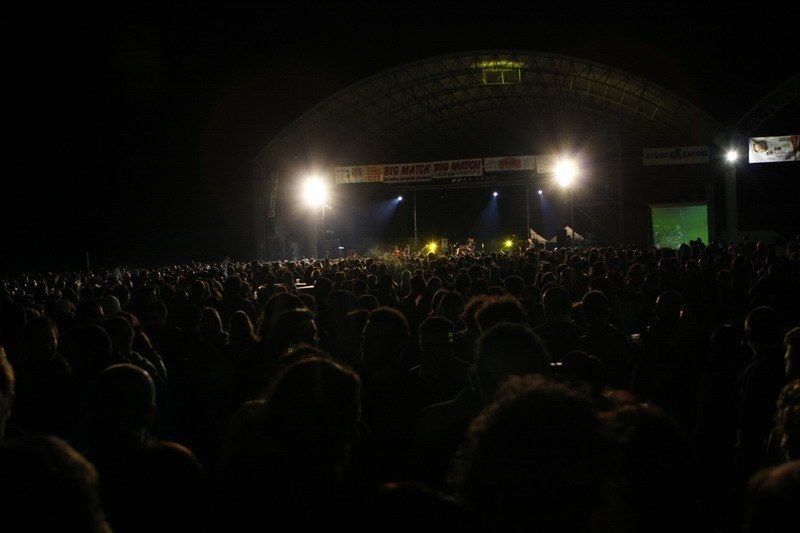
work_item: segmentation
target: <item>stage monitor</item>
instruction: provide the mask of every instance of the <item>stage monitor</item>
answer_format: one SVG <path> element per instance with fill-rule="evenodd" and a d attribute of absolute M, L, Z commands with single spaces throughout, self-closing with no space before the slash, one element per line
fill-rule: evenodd
<path fill-rule="evenodd" d="M 708 232 L 708 213 L 707 204 L 687 203 L 685 204 L 654 204 L 650 206 L 652 219 L 653 243 L 660 248 L 677 248 L 682 244 L 686 244 L 699 238 L 705 243 L 709 243 Z"/>

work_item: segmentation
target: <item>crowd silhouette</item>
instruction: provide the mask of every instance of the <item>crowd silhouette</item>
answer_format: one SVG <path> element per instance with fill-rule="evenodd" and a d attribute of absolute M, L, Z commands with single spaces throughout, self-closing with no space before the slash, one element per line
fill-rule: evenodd
<path fill-rule="evenodd" d="M 705 244 L 697 241 L 676 250 L 631 246 L 547 249 L 472 255 L 426 254 L 271 262 L 196 263 L 157 268 L 5 275 L 0 280 L 0 498 L 4 523 L 23 531 L 300 531 L 313 528 L 402 531 L 439 528 L 475 531 L 776 531 L 795 519 L 800 486 L 800 242 Z"/>

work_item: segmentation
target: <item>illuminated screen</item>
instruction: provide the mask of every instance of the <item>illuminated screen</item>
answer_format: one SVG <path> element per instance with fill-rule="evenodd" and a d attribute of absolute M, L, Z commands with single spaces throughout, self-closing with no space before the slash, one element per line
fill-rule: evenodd
<path fill-rule="evenodd" d="M 651 205 L 653 236 L 653 243 L 660 248 L 677 248 L 682 244 L 701 238 L 704 243 L 708 244 L 708 220 L 707 205 L 688 204 L 684 205 Z"/>

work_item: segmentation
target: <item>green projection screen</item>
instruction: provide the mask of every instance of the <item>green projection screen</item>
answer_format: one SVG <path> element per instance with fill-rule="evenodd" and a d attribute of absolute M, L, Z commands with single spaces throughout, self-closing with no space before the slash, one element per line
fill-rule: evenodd
<path fill-rule="evenodd" d="M 677 248 L 682 244 L 701 238 L 704 243 L 708 244 L 708 215 L 707 204 L 652 204 L 651 209 L 653 236 L 653 243 L 660 248 Z"/>

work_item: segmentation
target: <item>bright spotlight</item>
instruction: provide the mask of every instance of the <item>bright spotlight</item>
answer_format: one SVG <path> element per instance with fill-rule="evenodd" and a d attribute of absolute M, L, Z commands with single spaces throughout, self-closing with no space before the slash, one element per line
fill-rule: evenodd
<path fill-rule="evenodd" d="M 403 196 L 401 195 L 397 197 L 397 201 L 399 202 L 403 200 Z"/>
<path fill-rule="evenodd" d="M 513 245 L 513 240 L 511 239 L 506 239 L 504 242 L 504 247 L 507 248 L 511 248 Z"/>
<path fill-rule="evenodd" d="M 578 170 L 577 165 L 572 161 L 564 159 L 557 164 L 555 168 L 555 175 L 557 183 L 562 187 L 566 188 L 570 186 L 576 177 Z"/>
<path fill-rule="evenodd" d="M 435 252 L 437 249 L 437 243 L 434 241 L 430 241 L 432 242 L 428 243 L 427 247 L 430 252 Z"/>
<path fill-rule="evenodd" d="M 496 191 L 493 192 L 493 197 L 497 197 L 498 196 L 498 192 Z"/>
<path fill-rule="evenodd" d="M 306 204 L 313 207 L 320 207 L 324 206 L 328 198 L 328 186 L 325 181 L 318 177 L 308 177 L 303 184 L 303 198 Z"/>
<path fill-rule="evenodd" d="M 543 190 L 538 190 L 538 195 L 542 195 L 543 194 Z"/>
<path fill-rule="evenodd" d="M 726 159 L 729 163 L 735 163 L 738 159 L 739 155 L 737 151 L 733 149 L 727 151 L 726 156 L 725 155 Z"/>

